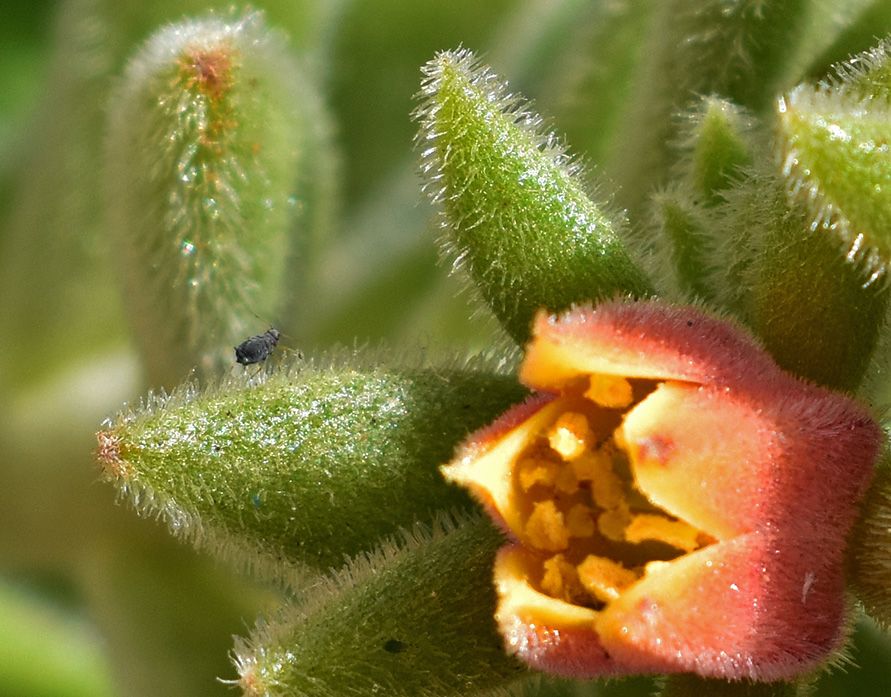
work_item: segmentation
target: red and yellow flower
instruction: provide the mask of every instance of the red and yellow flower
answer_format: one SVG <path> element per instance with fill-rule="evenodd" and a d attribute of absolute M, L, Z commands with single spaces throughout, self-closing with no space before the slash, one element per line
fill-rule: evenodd
<path fill-rule="evenodd" d="M 782 371 L 745 332 L 697 310 L 650 301 L 579 308 L 559 316 L 538 315 L 520 376 L 537 393 L 467 440 L 444 471 L 447 478 L 469 488 L 512 539 L 495 558 L 494 579 L 499 599 L 496 618 L 508 649 L 533 667 L 570 676 L 687 672 L 730 679 L 776 680 L 795 676 L 816 666 L 843 641 L 845 618 L 843 559 L 845 543 L 879 451 L 882 432 L 866 410 L 847 397 L 804 382 Z"/>

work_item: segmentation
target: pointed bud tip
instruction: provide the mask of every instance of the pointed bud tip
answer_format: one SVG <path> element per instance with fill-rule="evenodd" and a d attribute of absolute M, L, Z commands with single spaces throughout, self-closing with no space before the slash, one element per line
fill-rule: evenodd
<path fill-rule="evenodd" d="M 113 431 L 100 431 L 96 434 L 98 444 L 96 452 L 97 458 L 105 476 L 108 480 L 128 479 L 132 473 L 130 464 L 121 458 L 119 437 Z"/>
<path fill-rule="evenodd" d="M 225 41 L 209 46 L 195 46 L 184 51 L 180 58 L 180 73 L 187 87 L 195 89 L 214 101 L 218 101 L 229 92 L 233 84 L 233 59 L 235 51 L 231 44 Z"/>
<path fill-rule="evenodd" d="M 241 668 L 240 677 L 236 682 L 237 686 L 240 687 L 243 692 L 244 697 L 259 697 L 268 694 L 267 686 L 260 676 L 256 672 L 257 665 L 253 662 L 249 662 Z"/>

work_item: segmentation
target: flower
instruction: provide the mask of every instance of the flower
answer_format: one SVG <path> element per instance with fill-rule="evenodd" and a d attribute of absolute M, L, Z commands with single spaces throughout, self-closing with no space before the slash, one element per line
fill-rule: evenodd
<path fill-rule="evenodd" d="M 845 640 L 844 548 L 880 448 L 881 431 L 867 411 L 851 399 L 788 375 L 740 328 L 699 311 L 655 301 L 615 302 L 554 315 L 538 314 L 519 378 L 538 392 L 466 441 L 443 471 L 447 479 L 469 488 L 511 538 L 495 559 L 496 619 L 508 650 L 535 668 L 574 677 L 646 673 L 694 672 L 702 676 L 767 681 L 791 678 L 815 667 Z"/>

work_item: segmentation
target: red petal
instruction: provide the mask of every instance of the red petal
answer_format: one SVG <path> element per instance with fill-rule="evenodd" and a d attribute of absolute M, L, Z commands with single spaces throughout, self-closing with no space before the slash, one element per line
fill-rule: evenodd
<path fill-rule="evenodd" d="M 769 380 L 779 372 L 773 361 L 749 335 L 729 322 L 712 317 L 695 308 L 670 306 L 656 301 L 624 302 L 615 301 L 593 306 L 579 307 L 556 317 L 541 313 L 536 317 L 533 329 L 534 336 L 521 369 L 521 381 L 537 389 L 554 390 L 581 374 L 597 373 L 651 379 L 672 379 L 699 383 L 720 382 L 725 384 Z"/>
<path fill-rule="evenodd" d="M 539 315 L 520 375 L 527 385 L 557 393 L 581 375 L 602 374 L 654 380 L 660 384 L 628 412 L 615 440 L 627 448 L 637 486 L 654 504 L 719 540 L 715 543 L 664 564 L 647 565 L 647 574 L 598 612 L 536 592 L 528 577 L 542 572 L 534 553 L 515 545 L 501 551 L 494 567 L 500 600 L 497 618 L 510 650 L 535 668 L 572 676 L 685 672 L 732 679 L 776 680 L 794 677 L 817 666 L 842 641 L 844 618 L 843 558 L 845 545 L 882 442 L 882 431 L 865 410 L 845 396 L 802 382 L 782 371 L 745 331 L 691 308 L 675 308 L 653 300 L 578 308 L 558 318 Z M 529 438 L 564 403 L 544 394 L 512 410 L 471 439 L 445 474 L 471 488 L 503 525 L 511 524 L 510 465 Z"/>
<path fill-rule="evenodd" d="M 503 547 L 496 557 L 493 576 L 500 600 L 496 618 L 508 652 L 516 655 L 531 667 L 570 677 L 593 677 L 616 673 L 616 667 L 603 648 L 594 627 L 597 615 L 594 611 L 556 600 L 533 589 L 528 581 L 527 575 L 535 563 L 520 544 Z"/>
<path fill-rule="evenodd" d="M 839 555 L 808 555 L 807 550 L 789 546 L 766 532 L 758 532 L 705 548 L 666 565 L 627 590 L 604 610 L 596 626 L 604 648 L 627 672 L 650 673 L 694 672 L 700 675 L 732 679 L 775 680 L 793 677 L 817 666 L 841 641 L 844 615 L 843 584 Z M 809 540 L 811 550 L 820 542 Z"/>

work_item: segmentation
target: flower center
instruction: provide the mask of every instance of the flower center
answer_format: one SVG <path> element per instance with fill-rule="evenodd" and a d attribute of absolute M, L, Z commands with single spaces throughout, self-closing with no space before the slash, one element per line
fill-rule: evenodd
<path fill-rule="evenodd" d="M 651 503 L 636 486 L 621 435 L 622 418 L 657 387 L 655 382 L 594 374 L 567 389 L 556 403 L 555 417 L 535 434 L 517 457 L 512 472 L 512 500 L 519 515 L 519 537 L 525 548 L 532 553 L 539 574 L 529 579 L 533 586 L 550 597 L 599 610 L 655 566 L 714 542 L 714 539 L 682 520 L 678 520 Z"/>

